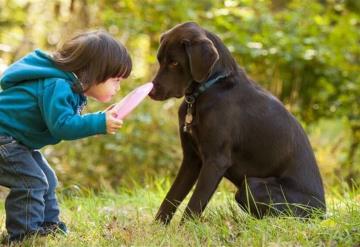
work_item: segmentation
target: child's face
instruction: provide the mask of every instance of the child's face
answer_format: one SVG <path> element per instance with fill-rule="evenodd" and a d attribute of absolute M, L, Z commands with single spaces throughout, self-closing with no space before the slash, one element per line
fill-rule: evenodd
<path fill-rule="evenodd" d="M 93 98 L 98 101 L 103 102 L 109 102 L 115 94 L 119 91 L 120 87 L 120 81 L 122 80 L 121 76 L 116 78 L 110 78 L 104 82 L 94 85 L 91 86 L 85 93 L 86 96 Z"/>

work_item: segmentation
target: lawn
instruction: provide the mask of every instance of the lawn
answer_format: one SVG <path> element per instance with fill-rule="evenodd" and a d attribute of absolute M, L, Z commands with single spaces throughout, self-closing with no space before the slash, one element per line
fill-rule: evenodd
<path fill-rule="evenodd" d="M 154 223 L 154 216 L 168 188 L 168 183 L 157 183 L 157 185 L 144 188 L 137 186 L 131 190 L 125 189 L 96 193 L 90 191 L 73 188 L 60 190 L 59 196 L 62 212 L 62 220 L 66 222 L 70 231 L 69 236 L 50 236 L 46 238 L 32 238 L 25 241 L 21 246 L 360 246 L 360 191 L 338 190 L 333 190 L 327 193 L 328 212 L 325 221 L 318 218 L 305 221 L 289 217 L 277 218 L 270 217 L 260 220 L 252 218 L 240 210 L 235 203 L 229 189 L 222 186 L 213 197 L 202 218 L 198 220 L 188 221 L 183 225 L 179 225 L 180 218 L 184 207 L 184 202 L 169 227 Z M 5 230 L 4 204 L 2 203 L 0 210 L 1 214 L 0 221 L 1 230 Z"/>

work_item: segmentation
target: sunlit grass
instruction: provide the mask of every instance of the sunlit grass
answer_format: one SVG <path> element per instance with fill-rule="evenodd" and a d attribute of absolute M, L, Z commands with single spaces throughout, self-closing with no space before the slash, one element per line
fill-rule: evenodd
<path fill-rule="evenodd" d="M 70 193 L 65 191 L 59 195 L 62 211 L 62 220 L 66 222 L 70 230 L 68 237 L 60 236 L 41 238 L 32 238 L 25 241 L 22 246 L 163 246 L 357 246 L 360 242 L 360 191 L 330 191 L 327 196 L 328 208 L 327 218 L 323 220 L 317 218 L 305 221 L 289 217 L 277 218 L 268 217 L 262 220 L 254 219 L 240 210 L 233 200 L 233 193 L 223 186 L 214 196 L 206 210 L 203 218 L 199 220 L 188 221 L 183 225 L 178 225 L 186 202 L 180 208 L 171 224 L 167 227 L 154 223 L 154 215 L 164 196 L 168 186 L 163 183 L 158 183 L 157 185 L 146 188 L 139 187 L 129 190 L 122 189 L 117 192 L 104 192 L 95 194 L 91 191 L 81 190 Z M 4 209 L 2 204 L 0 224 L 3 231 L 5 222 Z"/>

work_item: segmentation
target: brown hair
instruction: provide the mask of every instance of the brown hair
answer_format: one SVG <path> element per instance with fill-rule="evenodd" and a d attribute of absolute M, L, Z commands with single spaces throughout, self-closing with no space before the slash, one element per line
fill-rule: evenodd
<path fill-rule="evenodd" d="M 92 31 L 79 34 L 63 44 L 62 47 L 52 54 L 52 57 L 55 64 L 59 69 L 75 73 L 82 85 L 82 92 L 87 91 L 92 85 L 101 83 L 112 77 L 119 77 L 126 78 L 130 75 L 132 68 L 132 61 L 125 47 L 121 43 L 114 39 L 111 35 L 104 31 Z"/>

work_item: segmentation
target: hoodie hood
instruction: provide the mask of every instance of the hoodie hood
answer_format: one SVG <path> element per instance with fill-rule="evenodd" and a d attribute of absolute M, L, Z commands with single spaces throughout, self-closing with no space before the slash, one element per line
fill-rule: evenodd
<path fill-rule="evenodd" d="M 71 72 L 66 72 L 59 69 L 55 66 L 50 55 L 44 52 L 39 49 L 37 49 L 11 65 L 4 72 L 0 78 L 0 85 L 3 90 L 10 88 L 22 82 L 47 78 L 61 78 L 72 81 L 76 81 L 75 75 Z"/>

